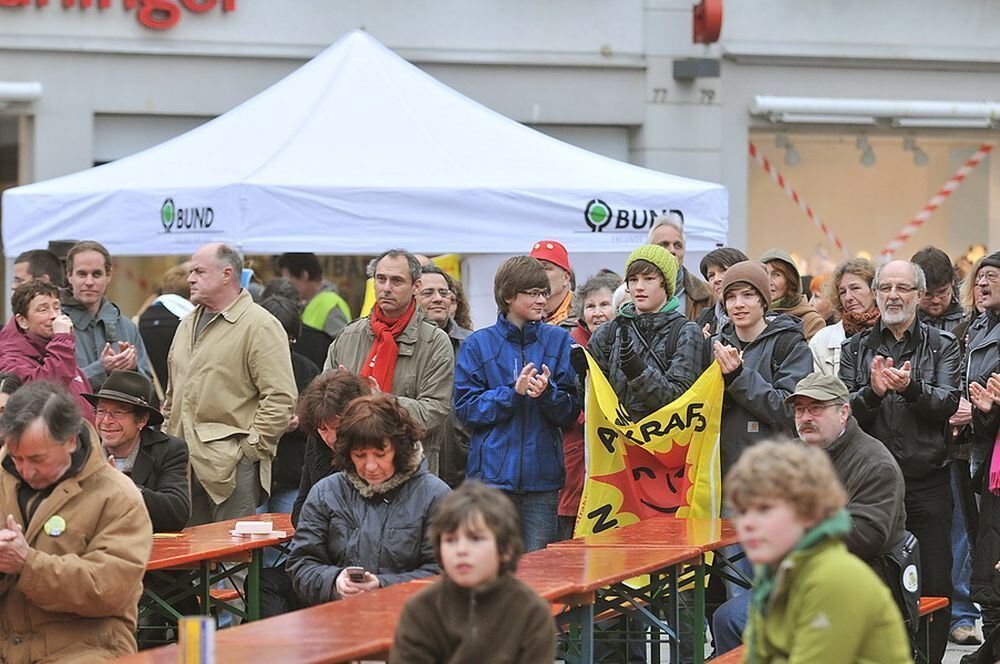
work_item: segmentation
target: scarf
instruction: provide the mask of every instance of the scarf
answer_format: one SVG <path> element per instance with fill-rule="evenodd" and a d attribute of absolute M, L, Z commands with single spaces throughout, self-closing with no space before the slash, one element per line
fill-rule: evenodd
<path fill-rule="evenodd" d="M 842 320 L 846 336 L 850 337 L 858 333 L 873 327 L 880 321 L 880 313 L 877 307 L 873 307 L 872 309 L 859 313 L 844 311 L 842 315 Z"/>
<path fill-rule="evenodd" d="M 396 340 L 410 322 L 415 312 L 415 300 L 412 300 L 405 312 L 398 319 L 392 320 L 385 319 L 380 308 L 376 306 L 372 308 L 370 319 L 370 325 L 375 338 L 370 352 L 360 372 L 361 377 L 375 377 L 381 390 L 388 392 L 391 391 L 399 350 Z"/>
<path fill-rule="evenodd" d="M 568 290 L 566 295 L 561 303 L 551 315 L 545 317 L 544 322 L 553 325 L 559 325 L 568 319 L 571 306 L 573 299 L 573 292 Z"/>
<path fill-rule="evenodd" d="M 779 585 L 785 571 L 794 568 L 796 560 L 802 552 L 806 552 L 830 538 L 841 538 L 849 532 L 851 527 L 851 519 L 845 507 L 841 510 L 806 532 L 799 541 L 776 566 L 762 565 L 757 568 L 751 592 L 751 606 L 762 619 L 765 615 L 773 593 Z M 751 626 L 746 635 L 747 651 L 750 655 L 750 662 L 754 661 L 755 654 L 754 642 L 757 637 L 756 630 Z"/>
<path fill-rule="evenodd" d="M 1000 433 L 998 433 L 994 443 L 989 471 L 988 486 L 990 491 L 995 495 L 1000 495 Z"/>
<path fill-rule="evenodd" d="M 619 315 L 628 318 L 635 318 L 641 315 L 636 308 L 634 302 L 629 301 L 622 304 L 619 309 Z M 649 313 L 662 313 L 671 311 L 679 307 L 679 300 L 677 296 L 673 296 L 656 312 Z"/>

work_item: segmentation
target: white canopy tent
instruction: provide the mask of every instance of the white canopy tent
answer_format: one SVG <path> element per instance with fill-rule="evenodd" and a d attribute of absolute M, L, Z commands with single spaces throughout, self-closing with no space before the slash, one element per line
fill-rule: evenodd
<path fill-rule="evenodd" d="M 558 239 L 572 252 L 626 252 L 643 240 L 653 218 L 673 210 L 683 217 L 690 251 L 703 252 L 724 242 L 727 228 L 727 192 L 721 185 L 678 177 L 623 163 L 565 144 L 504 117 L 459 94 L 403 60 L 362 31 L 353 31 L 285 78 L 220 117 L 163 144 L 103 166 L 4 192 L 3 240 L 6 256 L 46 246 L 48 239 L 69 237 L 99 240 L 116 256 L 188 254 L 207 241 L 224 240 L 251 254 L 309 250 L 321 254 L 368 254 L 399 245 L 416 252 L 478 254 L 525 253 L 536 239 Z"/>

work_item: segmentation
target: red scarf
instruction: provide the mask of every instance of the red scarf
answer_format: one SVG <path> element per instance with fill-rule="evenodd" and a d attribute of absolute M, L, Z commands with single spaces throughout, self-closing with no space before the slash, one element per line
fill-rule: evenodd
<path fill-rule="evenodd" d="M 370 352 L 364 364 L 360 373 L 362 377 L 372 376 L 376 379 L 381 390 L 391 393 L 393 380 L 399 349 L 396 340 L 412 319 L 416 307 L 414 299 L 402 316 L 394 320 L 385 319 L 378 305 L 373 306 L 370 317 L 370 325 L 375 338 Z"/>

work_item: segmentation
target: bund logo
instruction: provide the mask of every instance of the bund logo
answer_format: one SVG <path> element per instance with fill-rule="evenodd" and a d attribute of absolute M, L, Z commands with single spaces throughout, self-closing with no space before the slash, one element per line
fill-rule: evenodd
<path fill-rule="evenodd" d="M 165 233 L 178 232 L 212 232 L 211 228 L 214 221 L 214 210 L 211 206 L 182 208 L 177 207 L 172 197 L 167 197 L 160 207 L 160 220 Z"/>
<path fill-rule="evenodd" d="M 684 212 L 679 209 L 648 209 L 614 208 L 602 199 L 593 198 L 589 201 L 584 210 L 584 219 L 591 232 L 599 232 L 610 233 L 614 232 L 627 233 L 645 232 L 652 228 L 656 219 L 662 216 L 674 218 L 683 225 L 684 219 Z"/>

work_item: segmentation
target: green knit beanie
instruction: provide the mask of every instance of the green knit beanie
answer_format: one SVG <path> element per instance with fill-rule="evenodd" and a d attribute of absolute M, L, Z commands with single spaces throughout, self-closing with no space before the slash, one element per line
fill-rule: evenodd
<path fill-rule="evenodd" d="M 674 295 L 675 285 L 679 267 L 676 259 L 671 253 L 661 246 L 653 244 L 645 244 L 635 249 L 626 260 L 626 275 L 632 263 L 638 260 L 644 260 L 654 265 L 660 272 L 663 277 L 664 287 L 668 300 Z"/>

